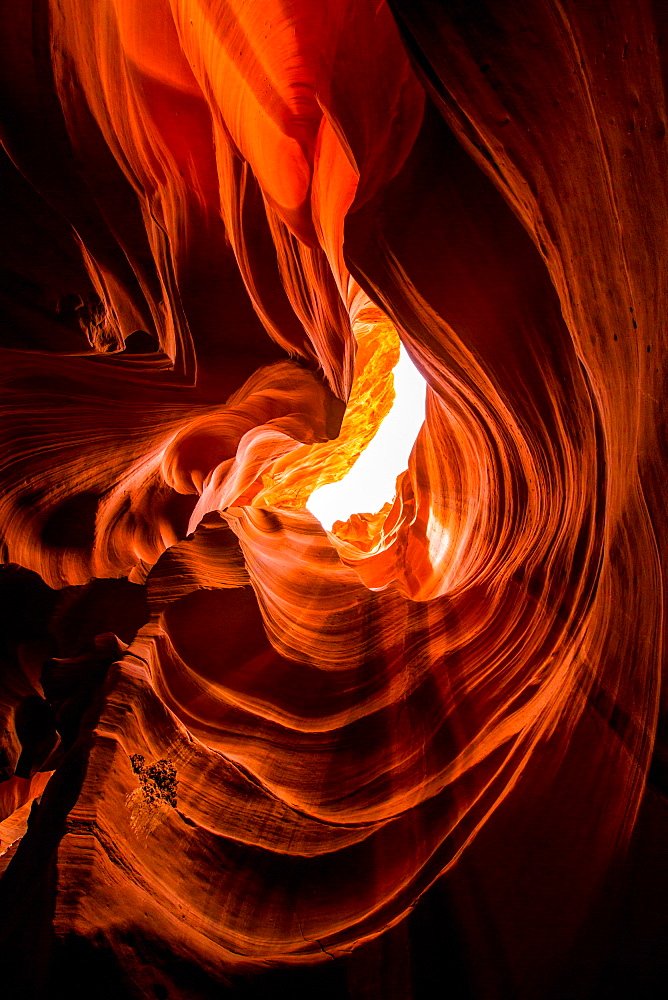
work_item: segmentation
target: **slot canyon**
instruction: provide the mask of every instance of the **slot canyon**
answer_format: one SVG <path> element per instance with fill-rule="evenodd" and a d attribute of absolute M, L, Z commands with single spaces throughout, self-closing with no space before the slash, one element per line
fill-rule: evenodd
<path fill-rule="evenodd" d="M 668 3 L 656 0 L 0 0 L 1 91 L 0 428 L 0 993 L 9 1000 L 656 1000 L 668 994 L 668 709 L 664 676 L 664 572 L 668 567 L 667 327 Z M 326 508 L 356 477 L 375 492 Z"/>

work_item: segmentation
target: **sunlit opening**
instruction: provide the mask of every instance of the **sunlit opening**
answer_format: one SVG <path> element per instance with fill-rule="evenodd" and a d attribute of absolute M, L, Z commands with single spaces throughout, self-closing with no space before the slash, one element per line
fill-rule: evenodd
<path fill-rule="evenodd" d="M 393 370 L 395 399 L 391 409 L 380 425 L 374 437 L 344 478 L 316 489 L 305 504 L 328 531 L 337 520 L 346 521 L 353 513 L 375 513 L 395 497 L 397 476 L 407 469 L 409 456 L 425 417 L 426 383 L 401 345 L 399 362 Z"/>

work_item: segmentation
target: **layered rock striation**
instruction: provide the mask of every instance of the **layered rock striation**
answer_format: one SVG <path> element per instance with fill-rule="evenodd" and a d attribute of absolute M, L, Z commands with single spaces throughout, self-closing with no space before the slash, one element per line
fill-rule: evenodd
<path fill-rule="evenodd" d="M 622 860 L 661 825 L 667 753 L 661 724 L 665 561 L 665 267 L 666 187 L 665 12 L 648 2 L 481 2 L 311 0 L 43 0 L 0 7 L 4 108 L 1 370 L 3 407 L 0 512 L 7 618 L 3 648 L 0 920 L 13 996 L 52 996 L 63 981 L 83 995 L 96 983 L 116 997 L 327 996 L 354 999 L 432 997 L 418 940 L 463 940 L 460 990 L 479 997 L 595 996 L 614 933 L 598 917 L 622 905 Z M 392 503 L 326 530 L 305 507 L 311 491 L 346 474 L 388 410 L 400 341 L 428 383 L 426 417 Z"/>

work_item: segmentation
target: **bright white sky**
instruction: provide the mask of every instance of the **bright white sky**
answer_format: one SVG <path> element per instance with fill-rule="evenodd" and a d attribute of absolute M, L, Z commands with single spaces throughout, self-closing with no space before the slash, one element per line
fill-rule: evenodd
<path fill-rule="evenodd" d="M 411 361 L 405 349 L 401 345 L 399 361 L 394 370 L 395 401 L 367 448 L 363 451 L 350 471 L 342 480 L 320 487 L 313 492 L 305 506 L 330 531 L 335 520 L 346 520 L 354 513 L 375 513 L 395 497 L 397 476 L 407 468 L 411 450 L 425 417 L 426 383 Z"/>

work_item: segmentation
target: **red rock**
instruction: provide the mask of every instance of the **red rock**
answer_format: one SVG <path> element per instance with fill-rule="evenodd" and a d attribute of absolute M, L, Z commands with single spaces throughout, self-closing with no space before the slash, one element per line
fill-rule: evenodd
<path fill-rule="evenodd" d="M 0 834 L 11 850 L 0 887 L 8 995 L 133 997 L 314 996 L 360 1000 L 469 995 L 488 999 L 649 997 L 662 962 L 654 907 L 663 890 L 656 845 L 666 828 L 663 636 L 666 537 L 664 440 L 666 136 L 662 5 L 611 0 L 596 3 L 297 0 L 43 0 L 1 11 L 6 199 L 0 338 L 4 411 L 0 514 L 8 597 L 0 704 L 4 724 Z M 389 406 L 396 333 L 428 383 L 426 419 L 392 503 L 325 530 L 303 505 L 312 488 L 348 467 Z"/>

